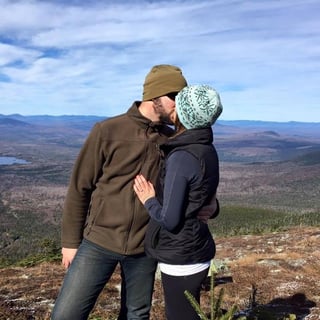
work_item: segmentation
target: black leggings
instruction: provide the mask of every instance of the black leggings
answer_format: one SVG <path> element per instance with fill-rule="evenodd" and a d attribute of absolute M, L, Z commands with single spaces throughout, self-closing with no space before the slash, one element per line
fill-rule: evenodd
<path fill-rule="evenodd" d="M 184 294 L 184 291 L 187 290 L 191 293 L 198 302 L 200 302 L 200 291 L 202 282 L 206 279 L 208 272 L 209 268 L 208 268 L 198 273 L 186 276 L 173 276 L 161 273 L 165 302 L 165 308 L 166 316 L 167 320 L 199 320 L 199 317 L 192 306 L 189 301 Z"/>

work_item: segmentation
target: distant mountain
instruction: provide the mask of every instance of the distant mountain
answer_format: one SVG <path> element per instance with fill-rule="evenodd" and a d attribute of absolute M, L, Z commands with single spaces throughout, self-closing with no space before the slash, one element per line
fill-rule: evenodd
<path fill-rule="evenodd" d="M 245 128 L 250 131 L 255 130 L 259 130 L 272 131 L 283 134 L 295 135 L 313 137 L 319 139 L 320 137 L 320 122 L 296 122 L 292 121 L 288 122 L 283 122 L 261 121 L 239 120 L 227 121 L 229 120 L 220 120 L 219 123 L 223 125 L 228 126 L 239 128 Z"/>
<path fill-rule="evenodd" d="M 307 163 L 303 160 L 307 153 L 317 153 L 320 149 L 320 122 L 309 123 L 299 122 L 275 122 L 253 121 L 234 121 L 218 120 L 213 127 L 214 137 L 214 142 L 218 150 L 221 161 L 244 162 L 252 162 L 279 161 L 297 159 L 302 162 Z M 57 145 L 69 146 L 79 148 L 95 123 L 106 119 L 106 117 L 96 116 L 69 115 L 53 116 L 47 115 L 25 116 L 17 114 L 11 115 L 0 115 L 0 136 L 3 141 L 15 141 L 17 144 L 26 141 L 37 144 L 42 143 L 47 143 Z M 317 157 L 312 156 L 313 161 L 317 161 Z"/>
<path fill-rule="evenodd" d="M 254 132 L 258 131 L 273 132 L 276 134 L 284 134 L 304 136 L 320 138 L 320 122 L 297 122 L 293 121 L 287 122 L 260 121 L 246 120 L 218 120 L 214 127 L 216 134 L 225 134 L 229 135 L 236 134 L 243 131 L 244 128 L 248 132 Z M 89 115 L 61 115 L 59 116 L 43 115 L 23 116 L 19 114 L 4 115 L 0 114 L 0 119 L 11 119 L 33 124 L 44 126 L 59 126 L 67 124 L 69 126 L 76 128 L 83 126 L 84 129 L 90 129 L 95 123 L 108 118 L 108 117 Z"/>
<path fill-rule="evenodd" d="M 57 116 L 45 115 L 23 116 L 18 114 L 14 114 L 5 116 L 0 114 L 0 120 L 4 118 L 16 120 L 26 122 L 32 124 L 43 126 L 62 126 L 67 125 L 75 128 L 80 127 L 84 129 L 90 129 L 94 123 L 104 120 L 106 117 L 86 115 L 65 115 Z"/>
<path fill-rule="evenodd" d="M 292 121 L 284 122 L 268 121 L 246 120 L 220 120 L 220 122 L 227 125 L 231 125 L 239 127 L 250 127 L 254 128 L 271 127 L 279 127 L 296 128 L 300 128 L 301 126 L 313 128 L 318 127 L 319 129 L 320 123 L 320 122 L 302 122 Z"/>
<path fill-rule="evenodd" d="M 3 118 L 9 118 L 23 121 L 27 121 L 31 123 L 52 123 L 67 122 L 90 121 L 100 121 L 103 119 L 108 118 L 106 117 L 90 115 L 62 115 L 58 116 L 46 115 L 40 115 L 24 116 L 19 114 L 5 115 L 0 114 L 0 119 Z"/>
<path fill-rule="evenodd" d="M 26 127 L 31 126 L 31 124 L 24 121 L 17 120 L 13 118 L 1 117 L 0 118 L 0 126 L 4 126 L 21 127 Z"/>

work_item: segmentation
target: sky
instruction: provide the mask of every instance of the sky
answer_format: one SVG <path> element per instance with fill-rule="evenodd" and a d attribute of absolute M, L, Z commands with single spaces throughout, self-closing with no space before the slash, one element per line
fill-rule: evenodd
<path fill-rule="evenodd" d="M 208 84 L 219 92 L 223 106 L 222 120 L 243 120 L 320 122 L 320 0 L 172 0 L 165 1 L 129 0 L 83 0 L 57 1 L 35 0 L 0 0 L 0 114 L 43 115 L 85 115 L 112 116 L 125 112 L 135 100 L 141 100 L 143 83 L 146 75 L 154 64 L 172 64 L 180 67 L 189 84 Z"/>

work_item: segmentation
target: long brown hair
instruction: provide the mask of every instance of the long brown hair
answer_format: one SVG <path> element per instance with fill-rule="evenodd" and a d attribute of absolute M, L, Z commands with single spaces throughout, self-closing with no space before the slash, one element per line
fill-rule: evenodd
<path fill-rule="evenodd" d="M 187 130 L 180 121 L 178 116 L 177 114 L 176 119 L 174 124 L 175 130 L 175 134 L 172 136 L 174 137 L 178 135 Z"/>

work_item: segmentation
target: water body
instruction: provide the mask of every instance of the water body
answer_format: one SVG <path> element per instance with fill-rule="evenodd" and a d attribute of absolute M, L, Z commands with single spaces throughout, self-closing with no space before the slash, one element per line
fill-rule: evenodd
<path fill-rule="evenodd" d="M 0 165 L 4 165 L 21 164 L 26 164 L 29 162 L 27 161 L 26 160 L 13 157 L 4 157 L 0 156 Z"/>

